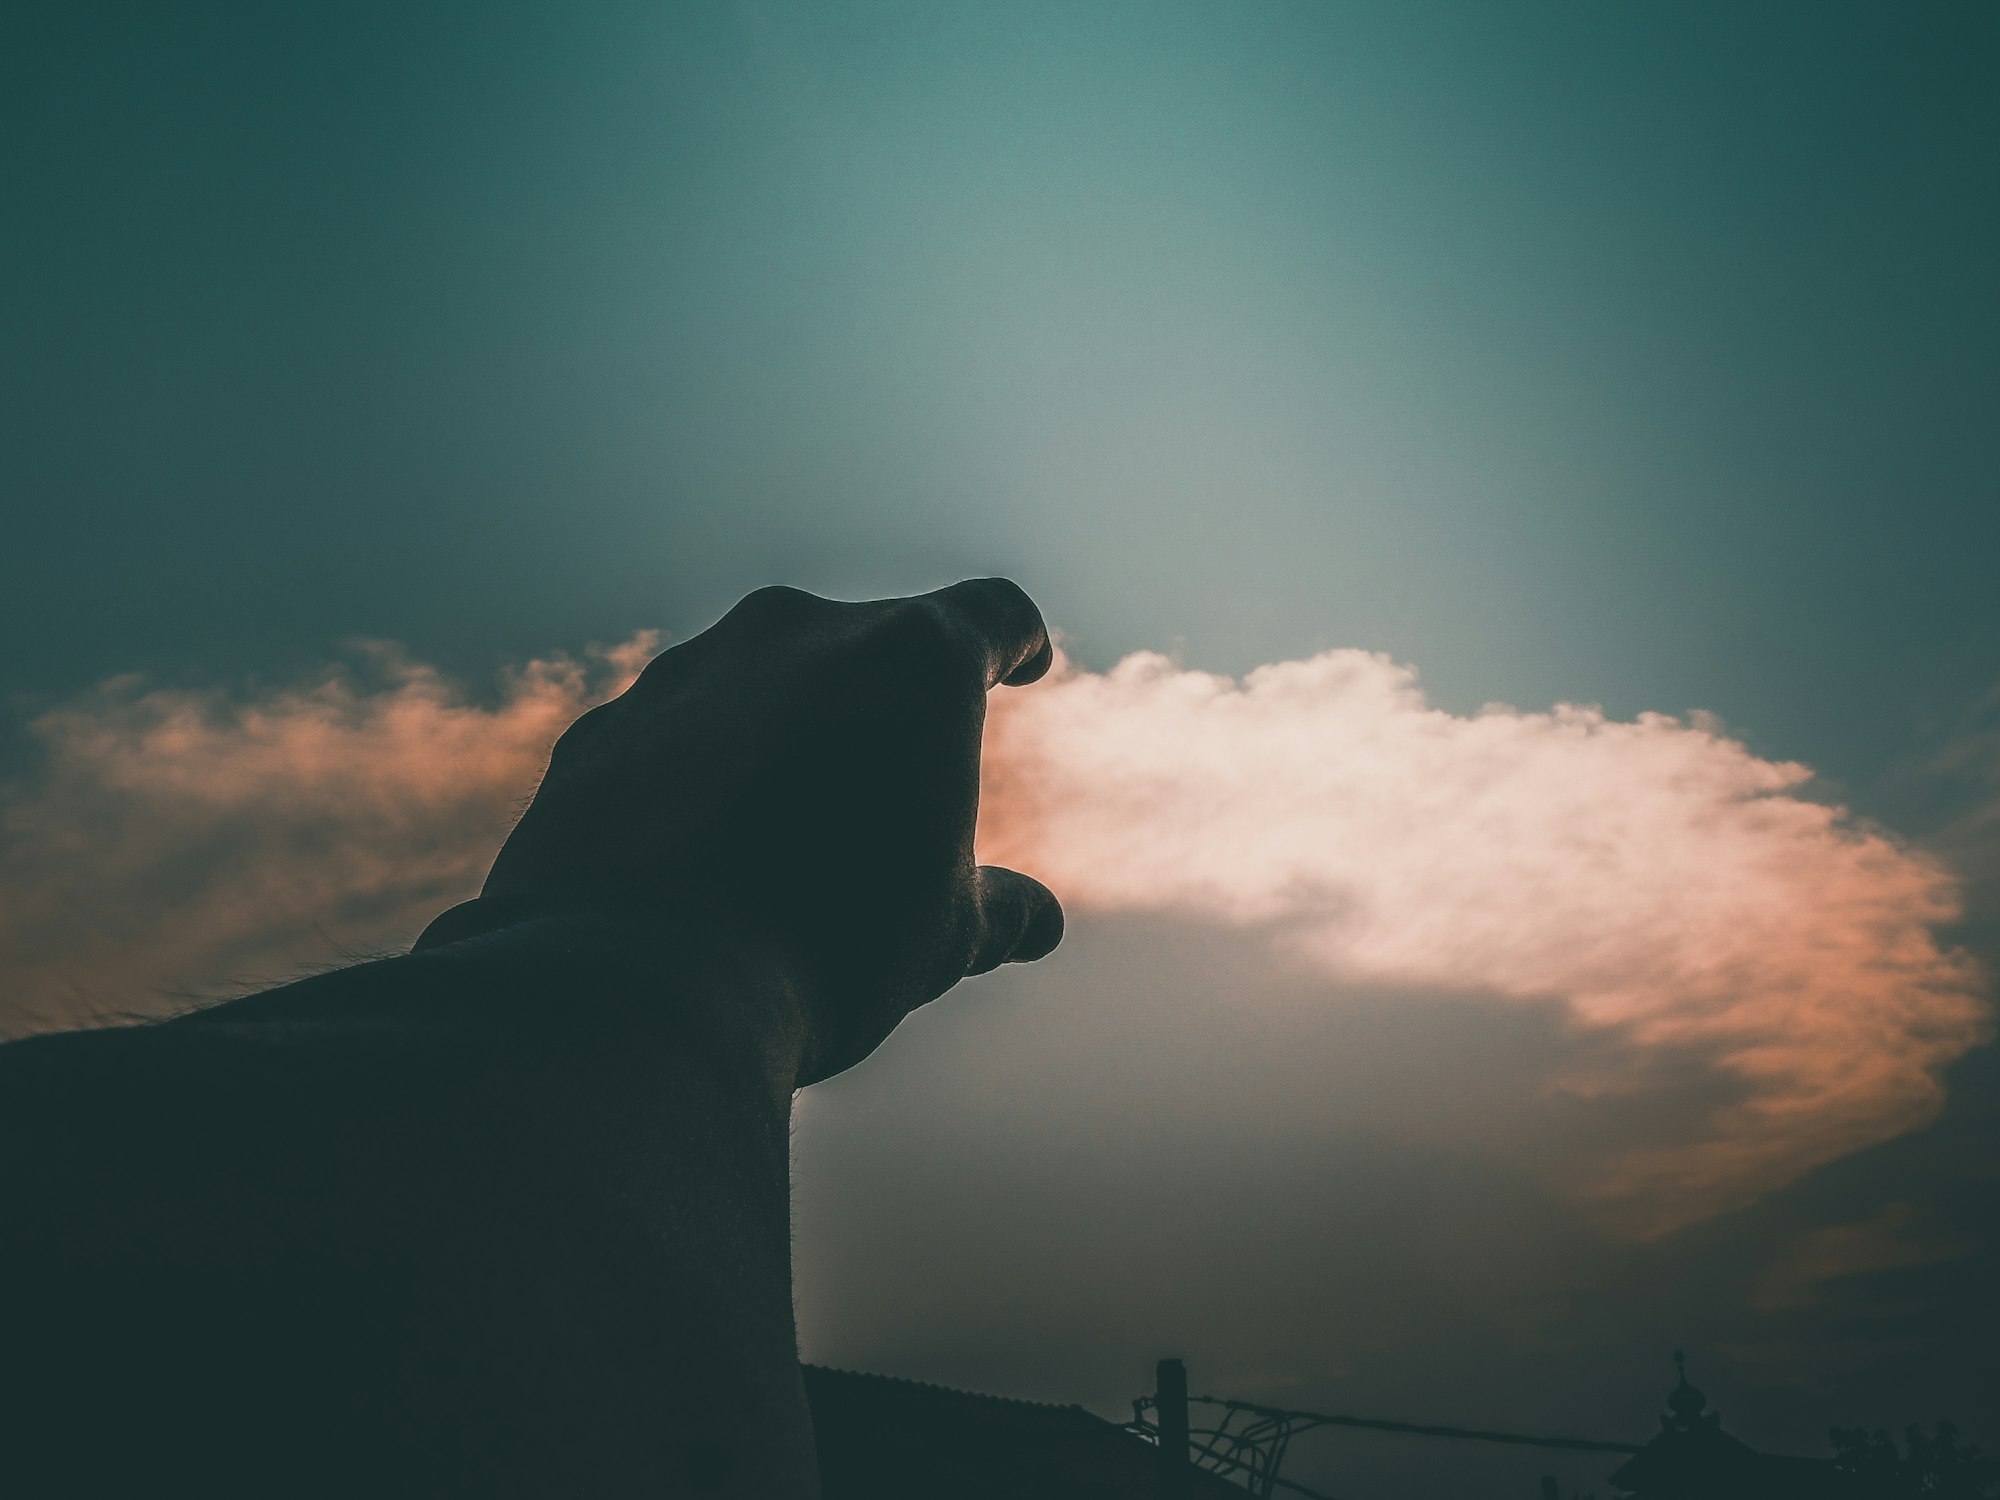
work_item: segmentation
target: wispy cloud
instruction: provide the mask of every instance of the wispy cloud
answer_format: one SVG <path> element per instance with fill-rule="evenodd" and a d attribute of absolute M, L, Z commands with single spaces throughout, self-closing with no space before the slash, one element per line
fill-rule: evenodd
<path fill-rule="evenodd" d="M 475 702 L 461 686 L 385 644 L 363 645 L 359 668 L 334 665 L 309 682 L 249 695 L 153 688 L 136 678 L 117 678 L 36 718 L 30 727 L 45 756 L 38 775 L 7 790 L 0 818 L 0 1030 L 8 1034 L 110 1014 L 163 1009 L 163 993 L 288 975 L 295 964 L 336 959 L 344 947 L 407 941 L 437 910 L 473 894 L 522 797 L 533 790 L 554 737 L 584 708 L 622 689 L 658 643 L 646 634 L 613 648 L 532 661 L 503 675 L 491 702 Z"/>
<path fill-rule="evenodd" d="M 1565 1086 L 1585 1094 L 1637 1091 L 1663 1049 L 1692 1053 L 1732 1086 L 1730 1102 L 1710 1105 L 1699 1140 L 1607 1160 L 1590 1189 L 1611 1214 L 1640 1229 L 1661 1229 L 1752 1197 L 1822 1163 L 1927 1122 L 1943 1100 L 1940 1070 L 1989 1035 L 1979 973 L 1934 934 L 1959 911 L 1955 884 L 1937 861 L 1809 796 L 1807 767 L 1760 759 L 1708 717 L 1613 720 L 1588 705 L 1528 713 L 1499 705 L 1465 717 L 1429 705 L 1412 670 L 1376 653 L 1340 650 L 1258 669 L 1240 683 L 1139 653 L 1100 675 L 1063 663 L 1044 687 L 999 702 L 992 731 L 983 857 L 1023 864 L 1084 910 L 1164 910 L 1269 929 L 1275 942 L 1338 978 L 1413 988 L 1455 986 L 1563 1007 L 1572 1024 L 1625 1044 Z"/>
<path fill-rule="evenodd" d="M 1885 1271 L 1909 1269 L 1964 1258 L 1978 1248 L 1968 1240 L 1925 1234 L 1913 1204 L 1901 1201 L 1889 1203 L 1869 1219 L 1808 1229 L 1788 1238 L 1768 1268 L 1755 1293 L 1754 1305 L 1764 1309 L 1787 1309 L 1814 1305 L 1828 1283 Z"/>

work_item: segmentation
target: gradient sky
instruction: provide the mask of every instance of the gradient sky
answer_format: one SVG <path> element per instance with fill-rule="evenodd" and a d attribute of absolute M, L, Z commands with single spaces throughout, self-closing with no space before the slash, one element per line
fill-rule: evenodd
<path fill-rule="evenodd" d="M 0 33 L 4 195 L 0 595 L 9 772 L 46 791 L 30 720 L 122 672 L 250 696 L 317 671 L 354 637 L 390 639 L 472 681 L 535 654 L 703 626 L 746 589 L 775 580 L 860 597 L 1001 571 L 1027 584 L 1087 668 L 1144 648 L 1223 674 L 1345 646 L 1411 663 L 1440 709 L 1599 703 L 1613 719 L 1707 709 L 1758 756 L 1812 765 L 1818 792 L 1954 863 L 1974 920 L 1950 934 L 1992 963 L 2000 664 L 2000 296 L 2000 20 L 1987 4 L 579 4 L 115 5 L 26 6 Z M 1830 1163 L 1755 1202 L 1644 1246 L 1607 1238 L 1534 1180 L 1466 1152 L 1474 1137 L 1546 1138 L 1520 1108 L 1560 1026 L 1457 998 L 1411 1007 L 1351 987 L 1322 1085 L 1199 1131 L 1203 1072 L 1133 1039 L 1168 1016 L 1219 1048 L 1190 993 L 1260 993 L 1268 1018 L 1312 985 L 1241 932 L 1111 912 L 1079 923 L 1065 968 L 980 982 L 966 1020 L 926 1016 L 874 1064 L 810 1097 L 801 1139 L 802 1321 L 813 1356 L 1113 1409 L 1164 1351 L 1188 1354 L 1197 1383 L 1416 1419 L 1644 1433 L 1679 1341 L 1744 1434 L 1812 1452 L 1828 1422 L 1957 1418 L 1995 1447 L 1996 1381 L 2000 1072 L 1983 1049 L 1954 1066 L 1941 1122 Z M 1038 1020 L 1099 1004 L 1104 1021 L 1081 1072 L 1052 1064 Z M 1432 1459 L 1360 1445 L 1324 1472 L 1358 1497 Z M 1237 1318 L 1191 1305 L 1236 1282 L 1294 1289 Z M 1195 1178 L 1234 1184 L 1193 1214 L 1171 1189 Z M 1436 1110 L 1392 1100 L 1368 1049 Z M 1197 1241 L 1179 1260 L 1148 1261 L 1168 1227 Z"/>

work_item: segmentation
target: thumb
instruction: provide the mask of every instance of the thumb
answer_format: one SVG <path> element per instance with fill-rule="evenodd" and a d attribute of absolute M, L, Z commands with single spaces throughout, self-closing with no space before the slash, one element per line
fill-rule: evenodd
<path fill-rule="evenodd" d="M 975 873 L 975 899 L 977 907 L 979 940 L 966 972 L 967 976 L 985 973 L 1005 962 L 1026 962 L 1043 958 L 1059 944 L 1064 931 L 1064 915 L 1058 899 L 1038 880 L 1002 866 L 980 866 Z"/>

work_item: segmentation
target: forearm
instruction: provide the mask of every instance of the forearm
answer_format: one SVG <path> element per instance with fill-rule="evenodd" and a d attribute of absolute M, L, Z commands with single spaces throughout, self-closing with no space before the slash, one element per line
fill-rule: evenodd
<path fill-rule="evenodd" d="M 523 1050 L 536 1054 L 619 1032 L 636 1045 L 699 1057 L 771 1094 L 789 1095 L 807 1037 L 798 984 L 782 963 L 751 937 L 698 917 L 656 913 L 615 917 L 575 912 L 521 918 L 459 939 L 330 971 L 187 1013 L 152 1030 L 171 1033 L 219 1031 L 275 1044 L 309 1046 L 356 1067 L 410 1053 L 465 1064 Z"/>
<path fill-rule="evenodd" d="M 274 1317 L 307 1317 L 299 1336 L 342 1367 L 406 1371 L 381 1397 L 445 1431 L 471 1435 L 510 1425 L 507 1492 L 590 1493 L 674 1492 L 688 1453 L 714 1431 L 763 1475 L 749 1493 L 804 1494 L 811 1471 L 791 1323 L 787 1162 L 790 1085 L 786 982 L 749 952 L 687 936 L 666 951 L 566 918 L 317 976 L 160 1025 L 38 1040 L 0 1050 L 0 1101 L 13 1232 L 0 1233 L 0 1259 L 23 1284 L 75 1288 L 33 1361 L 74 1343 L 76 1308 L 116 1308 L 84 1343 L 120 1354 L 137 1376 L 161 1358 L 162 1403 L 200 1387 L 201 1404 L 178 1417 L 197 1432 L 218 1411 L 264 1409 L 255 1371 L 277 1357 L 253 1333 Z M 308 1381 L 263 1420 L 296 1425 L 352 1396 Z M 504 1455 L 465 1435 L 453 1463 L 482 1475 Z M 742 1408 L 677 1425 L 676 1413 L 702 1413 L 715 1388 L 749 1393 Z M 164 1275 L 176 1290 L 164 1301 L 145 1292 Z M 244 1286 L 277 1303 L 236 1304 Z"/>
<path fill-rule="evenodd" d="M 186 1016 L 143 1039 L 185 1079 L 191 1071 L 210 1080 L 207 1114 L 233 1116 L 229 1129 L 256 1150 L 258 1137 L 292 1141 L 300 1151 L 339 1161 L 347 1192 L 365 1194 L 400 1177 L 494 1183 L 495 1200 L 477 1213 L 530 1219 L 553 1210 L 539 1198 L 585 1192 L 645 1217 L 659 1241 L 693 1248 L 719 1222 L 750 1223 L 788 1258 L 789 1113 L 802 1033 L 790 979 L 752 946 L 666 919 L 639 924 L 570 914 L 522 922 L 462 941 L 333 971 Z M 200 1148 L 211 1159 L 231 1153 L 213 1134 Z M 746 1248 L 714 1246 L 739 1261 Z"/>
<path fill-rule="evenodd" d="M 571 1153 L 590 1174 L 622 1179 L 642 1195 L 688 1157 L 691 1131 L 722 1179 L 694 1184 L 688 1213 L 699 1218 L 707 1198 L 758 1189 L 782 1199 L 798 1033 L 788 979 L 752 950 L 655 926 L 643 932 L 580 916 L 513 926 L 463 943 L 351 966 L 156 1024 L 31 1038 L 0 1047 L 0 1187 L 77 1175 L 218 1182 L 233 1173 L 312 1160 L 357 1191 L 382 1164 L 383 1141 L 489 1156 L 517 1136 L 543 1156 Z M 273 1203 L 245 1198 L 242 1214 L 271 1213 Z"/>

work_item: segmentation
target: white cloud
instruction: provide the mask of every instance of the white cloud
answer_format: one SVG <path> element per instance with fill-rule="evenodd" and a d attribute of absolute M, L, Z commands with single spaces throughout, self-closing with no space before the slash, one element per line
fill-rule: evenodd
<path fill-rule="evenodd" d="M 1584 1093 L 1635 1091 L 1663 1048 L 1702 1055 L 1736 1096 L 1710 1110 L 1699 1140 L 1607 1159 L 1589 1189 L 1610 1214 L 1639 1229 L 1661 1229 L 1752 1197 L 1817 1165 L 1925 1123 L 1943 1099 L 1939 1071 L 1989 1034 L 1980 974 L 1934 934 L 1958 913 L 1955 885 L 1939 863 L 1807 795 L 1808 768 L 1760 759 L 1706 717 L 1612 720 L 1591 706 L 1454 715 L 1428 705 L 1411 670 L 1375 653 L 1343 650 L 1260 668 L 1240 683 L 1139 653 L 1101 675 L 1063 663 L 1044 686 L 996 701 L 981 856 L 1033 870 L 1079 910 L 1163 910 L 1270 929 L 1282 946 L 1340 980 L 1433 989 L 1447 985 L 1562 1006 L 1574 1027 L 1612 1034 L 1624 1047 L 1565 1085 Z"/>

